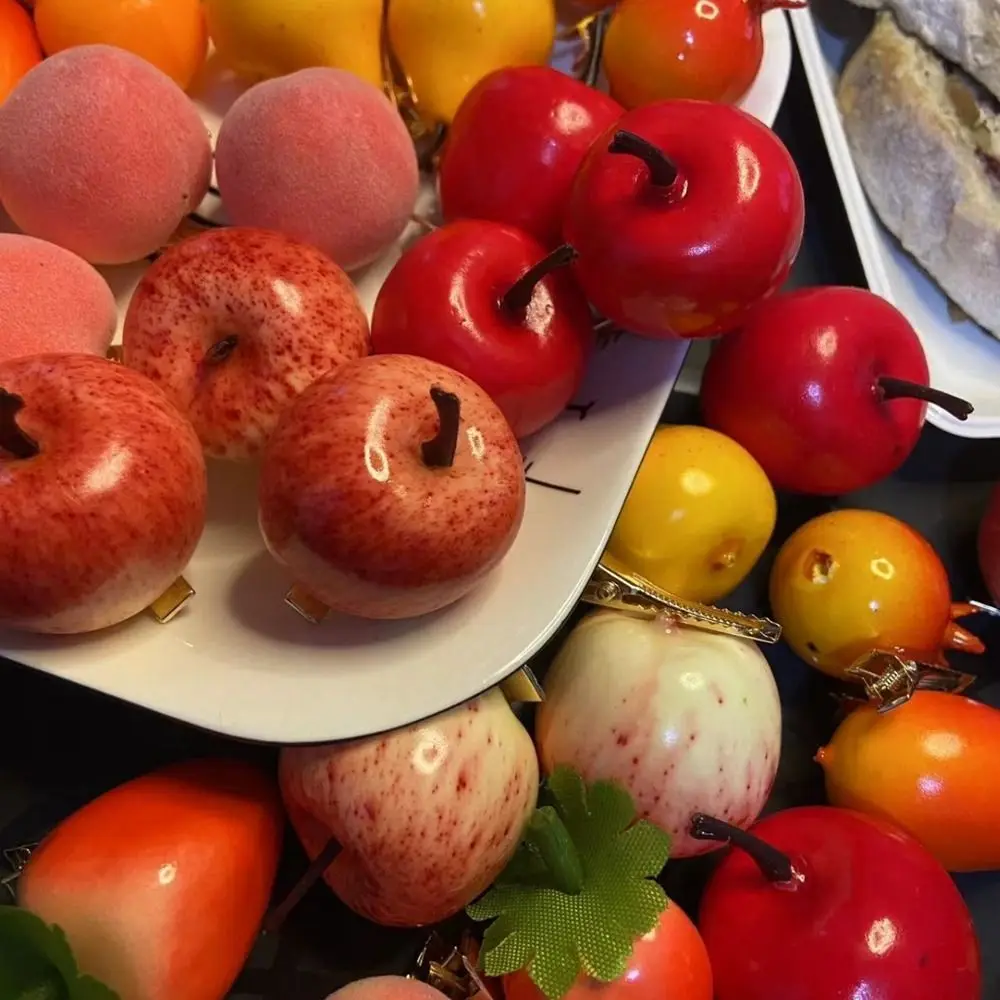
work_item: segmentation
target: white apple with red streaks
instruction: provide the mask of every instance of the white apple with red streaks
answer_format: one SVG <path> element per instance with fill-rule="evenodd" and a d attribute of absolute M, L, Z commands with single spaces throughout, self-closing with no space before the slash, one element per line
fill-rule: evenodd
<path fill-rule="evenodd" d="M 347 906 L 368 919 L 387 926 L 419 926 L 435 923 L 458 912 L 489 886 L 507 863 L 537 802 L 538 766 L 534 744 L 499 690 L 495 690 L 441 715 L 382 736 L 326 746 L 285 748 L 280 756 L 280 785 L 290 820 L 311 860 L 317 857 L 332 837 L 342 845 L 341 853 L 325 872 L 325 881 Z"/>
<path fill-rule="evenodd" d="M 546 701 L 538 707 L 536 740 L 545 773 L 562 763 L 575 767 L 587 781 L 614 778 L 630 790 L 639 812 L 672 836 L 671 857 L 691 856 L 716 849 L 719 845 L 689 837 L 690 816 L 700 811 L 745 829 L 756 820 L 773 786 L 780 755 L 781 719 L 779 696 L 768 663 L 754 642 L 679 626 L 665 619 L 650 620 L 603 610 L 584 619 L 567 638 L 544 680 Z"/>

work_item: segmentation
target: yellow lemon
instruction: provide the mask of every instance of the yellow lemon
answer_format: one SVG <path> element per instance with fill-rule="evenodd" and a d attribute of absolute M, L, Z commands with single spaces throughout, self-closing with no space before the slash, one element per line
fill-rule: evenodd
<path fill-rule="evenodd" d="M 382 0 L 205 0 L 209 31 L 220 59 L 239 74 L 251 80 L 271 78 L 311 67 L 330 67 L 347 70 L 381 88 L 383 79 L 381 50 Z"/>
<path fill-rule="evenodd" d="M 714 602 L 735 589 L 752 569 L 772 535 L 776 519 L 776 498 L 768 479 L 756 460 L 739 444 L 719 432 L 696 426 L 662 426 L 654 435 L 611 536 L 606 555 L 614 565 L 638 573 L 672 594 L 701 602 Z"/>
<path fill-rule="evenodd" d="M 493 71 L 510 66 L 545 65 L 550 58 L 556 31 L 556 12 L 553 0 L 417 0 L 391 0 L 388 10 L 388 35 L 392 51 L 409 80 L 422 118 L 428 122 L 449 124 L 462 101 L 475 84 Z"/>

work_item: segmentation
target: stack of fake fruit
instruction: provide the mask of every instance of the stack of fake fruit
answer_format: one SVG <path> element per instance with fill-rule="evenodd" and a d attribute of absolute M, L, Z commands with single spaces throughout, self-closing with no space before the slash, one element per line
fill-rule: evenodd
<path fill-rule="evenodd" d="M 9 0 L 3 36 L 23 57 L 0 111 L 0 202 L 22 232 L 0 239 L 0 626 L 74 633 L 115 625 L 149 605 L 185 567 L 205 521 L 205 458 L 262 462 L 261 525 L 271 552 L 327 607 L 376 618 L 420 614 L 459 598 L 505 555 L 519 524 L 524 496 L 518 440 L 550 422 L 572 397 L 589 357 L 595 314 L 641 337 L 722 336 L 705 377 L 705 429 L 667 429 L 656 437 L 614 533 L 606 559 L 687 600 L 716 601 L 733 589 L 761 555 L 775 526 L 774 488 L 836 496 L 891 474 L 914 448 L 929 402 L 963 412 L 962 402 L 933 392 L 919 341 L 897 312 L 868 293 L 835 288 L 777 296 L 802 239 L 802 190 L 788 154 L 770 131 L 732 108 L 760 66 L 760 16 L 773 2 L 621 0 L 609 17 L 602 58 L 612 97 L 545 67 L 558 27 L 550 0 L 481 4 L 420 0 L 366 0 L 154 0 L 135 4 L 36 0 L 33 21 Z M 486 929 L 471 961 L 476 991 L 515 1000 L 622 993 L 690 1000 L 979 999 L 979 953 L 969 915 L 947 872 L 1000 867 L 1000 790 L 990 785 L 1000 734 L 997 713 L 957 694 L 908 689 L 943 676 L 943 647 L 975 648 L 936 555 L 911 529 L 883 515 L 845 510 L 813 521 L 785 543 L 772 572 L 772 607 L 795 651 L 819 669 L 854 682 L 861 701 L 818 755 L 832 805 L 787 810 L 760 820 L 781 756 L 781 705 L 766 659 L 750 641 L 604 610 L 574 628 L 549 671 L 531 735 L 500 691 L 398 732 L 341 745 L 283 750 L 276 780 L 238 761 L 192 761 L 143 776 L 100 797 L 62 823 L 32 853 L 18 879 L 18 906 L 0 908 L 0 999 L 223 1000 L 261 929 L 273 934 L 308 884 L 321 877 L 346 906 L 378 926 L 426 926 L 462 912 Z M 422 136 L 444 130 L 438 173 L 443 223 L 406 250 L 386 282 L 369 325 L 348 275 L 379 257 L 408 227 L 419 193 L 418 159 L 400 110 Z M 177 238 L 209 186 L 213 153 L 191 97 L 217 59 L 251 84 L 223 118 L 214 164 L 230 227 Z M 666 862 L 718 850 L 733 845 L 710 878 L 696 927 L 655 882 Z M 116 325 L 114 298 L 94 266 L 120 266 L 157 253 L 125 315 L 122 365 L 103 358 Z M 288 897 L 268 911 L 286 818 L 313 863 Z M 341 1000 L 441 1000 L 427 984 L 385 976 L 348 985 Z M 415 532 L 438 512 L 476 536 L 430 566 Z M 991 582 L 1000 582 L 998 513 L 982 533 Z M 405 99 L 382 79 L 386 54 L 406 80 Z"/>

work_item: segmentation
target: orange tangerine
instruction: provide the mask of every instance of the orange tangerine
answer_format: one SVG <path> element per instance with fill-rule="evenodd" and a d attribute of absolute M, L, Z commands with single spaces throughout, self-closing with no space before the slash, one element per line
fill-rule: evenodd
<path fill-rule="evenodd" d="M 16 0 L 0 0 L 0 103 L 4 100 L 24 75 L 42 59 L 43 54 L 30 16 Z"/>
<path fill-rule="evenodd" d="M 92 44 L 106 44 L 125 49 L 147 60 L 169 76 L 183 89 L 187 89 L 204 62 L 207 54 L 208 34 L 201 0 L 54 0 L 35 0 L 35 23 L 43 49 L 50 55 L 71 47 Z"/>

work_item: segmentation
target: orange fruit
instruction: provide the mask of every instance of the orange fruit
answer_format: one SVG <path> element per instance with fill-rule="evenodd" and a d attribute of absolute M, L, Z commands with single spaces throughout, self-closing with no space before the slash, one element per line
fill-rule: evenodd
<path fill-rule="evenodd" d="M 4 100 L 24 75 L 42 59 L 43 55 L 30 16 L 16 0 L 0 0 L 0 103 Z"/>
<path fill-rule="evenodd" d="M 50 55 L 71 47 L 92 44 L 108 44 L 127 50 L 153 64 L 169 76 L 183 89 L 187 89 L 204 62 L 207 54 L 208 34 L 201 0 L 62 0 L 36 0 L 34 11 L 35 23 L 43 49 Z"/>

